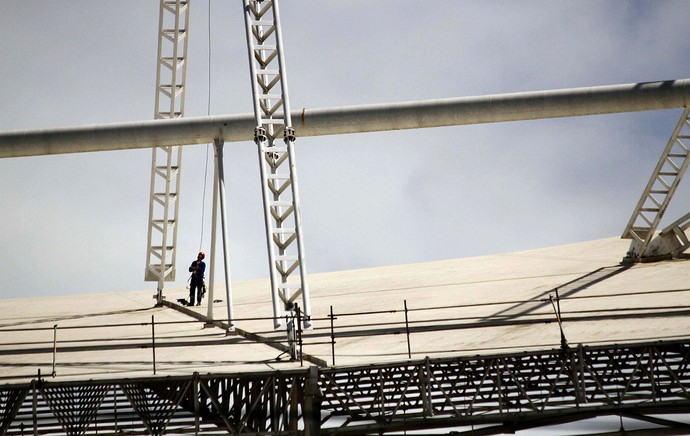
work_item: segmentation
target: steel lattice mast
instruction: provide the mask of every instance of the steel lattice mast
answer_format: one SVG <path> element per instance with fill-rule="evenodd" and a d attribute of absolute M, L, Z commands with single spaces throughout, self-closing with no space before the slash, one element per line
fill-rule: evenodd
<path fill-rule="evenodd" d="M 296 301 L 301 295 L 303 304 L 302 309 L 305 316 L 305 327 L 309 327 L 311 314 L 302 236 L 294 150 L 295 133 L 292 127 L 278 6 L 278 0 L 244 0 L 244 13 L 253 96 L 255 123 L 254 140 L 258 148 L 263 199 L 275 327 L 281 327 L 284 313 L 280 306 L 282 302 L 285 311 L 292 312 Z M 275 140 L 282 136 L 284 144 L 276 144 Z"/>
<path fill-rule="evenodd" d="M 175 266 L 179 205 L 179 196 L 182 146 L 166 145 L 152 148 L 152 163 L 148 235 L 145 280 L 158 282 L 157 300 L 161 301 L 164 282 L 175 280 Z M 155 119 L 171 119 L 184 117 L 184 109 L 188 38 L 187 33 L 189 22 L 189 2 L 180 0 L 160 0 L 158 56 L 156 82 Z"/>

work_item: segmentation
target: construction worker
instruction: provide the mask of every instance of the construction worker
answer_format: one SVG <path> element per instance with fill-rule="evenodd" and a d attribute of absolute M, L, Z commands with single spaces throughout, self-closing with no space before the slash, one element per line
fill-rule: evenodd
<path fill-rule="evenodd" d="M 197 301 L 197 305 L 200 305 L 205 291 L 204 278 L 204 274 L 206 266 L 203 260 L 205 258 L 205 254 L 203 251 L 198 253 L 197 260 L 193 261 L 189 269 L 192 274 L 190 278 L 190 293 L 188 306 L 194 306 L 195 296 L 196 294 Z"/>

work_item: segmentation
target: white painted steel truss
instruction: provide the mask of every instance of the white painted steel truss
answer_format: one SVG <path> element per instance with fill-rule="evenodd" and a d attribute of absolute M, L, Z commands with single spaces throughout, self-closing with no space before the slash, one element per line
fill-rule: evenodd
<path fill-rule="evenodd" d="M 301 296 L 304 327 L 309 328 L 311 316 L 302 233 L 294 147 L 295 135 L 291 119 L 278 4 L 278 0 L 244 0 L 244 11 L 256 126 L 254 140 L 258 148 L 267 243 L 275 328 L 281 327 L 285 313 L 294 311 L 296 300 Z M 280 137 L 284 144 L 275 142 Z"/>
<path fill-rule="evenodd" d="M 673 132 L 631 217 L 622 235 L 623 239 L 632 239 L 630 248 L 626 256 L 629 259 L 653 258 L 679 254 L 690 245 L 684 232 L 690 224 L 690 214 L 686 215 L 661 232 L 660 236 L 654 239 L 656 230 L 690 162 L 690 121 L 689 116 L 690 108 L 685 108 Z"/>
<path fill-rule="evenodd" d="M 182 147 L 175 145 L 152 147 L 152 162 L 149 218 L 145 280 L 158 282 L 158 299 L 161 300 L 164 281 L 175 281 L 175 266 L 179 209 L 179 199 Z M 181 118 L 184 114 L 185 89 L 188 39 L 187 34 L 189 23 L 189 2 L 181 0 L 160 0 L 158 56 L 156 82 L 155 119 L 170 119 Z"/>

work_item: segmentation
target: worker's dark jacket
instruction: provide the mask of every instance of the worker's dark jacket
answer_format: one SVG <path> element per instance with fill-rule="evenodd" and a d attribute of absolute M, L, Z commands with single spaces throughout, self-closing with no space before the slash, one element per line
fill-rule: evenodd
<path fill-rule="evenodd" d="M 189 270 L 192 274 L 191 281 L 197 283 L 202 283 L 204 279 L 204 275 L 206 264 L 202 261 L 198 260 L 193 262 L 189 268 Z M 198 269 L 194 270 L 197 265 Z"/>

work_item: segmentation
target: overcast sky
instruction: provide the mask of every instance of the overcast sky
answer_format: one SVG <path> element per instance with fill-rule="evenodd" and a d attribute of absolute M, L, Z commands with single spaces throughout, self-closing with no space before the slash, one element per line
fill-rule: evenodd
<path fill-rule="evenodd" d="M 621 235 L 681 111 L 661 111 L 316 138 L 299 138 L 296 147 L 308 272 L 312 273 L 500 253 Z M 376 0 L 300 1 L 282 1 L 284 43 L 292 108 L 314 108 L 690 78 L 690 9 L 685 1 L 464 1 Z M 151 158 L 150 149 L 0 160 L 0 271 L 0 298 L 156 289 L 144 280 Z M 0 131 L 153 119 L 157 52 L 158 0 L 47 1 L 0 0 Z M 241 2 L 210 0 L 211 70 L 209 86 L 209 1 L 192 1 L 186 116 L 206 115 L 210 97 L 211 114 L 251 113 L 252 105 Z M 232 277 L 235 281 L 268 276 L 257 155 L 253 142 L 226 145 Z M 187 267 L 199 248 L 209 251 L 211 169 L 205 179 L 208 146 L 196 145 L 184 148 L 178 250 L 178 280 L 167 287 L 184 287 Z M 690 193 L 684 181 L 667 215 L 667 223 L 686 213 Z"/>

